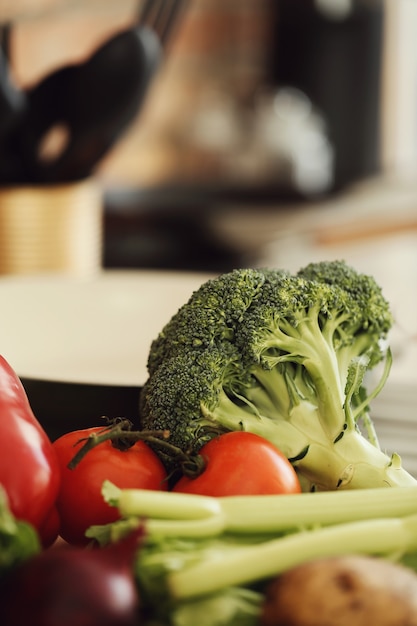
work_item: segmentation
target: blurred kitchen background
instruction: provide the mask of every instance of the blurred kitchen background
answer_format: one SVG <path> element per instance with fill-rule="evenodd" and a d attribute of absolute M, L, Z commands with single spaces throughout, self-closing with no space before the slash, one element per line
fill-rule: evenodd
<path fill-rule="evenodd" d="M 393 342 L 395 360 L 389 385 L 377 400 L 380 435 L 392 443 L 398 424 L 391 421 L 400 406 L 403 431 L 415 420 L 417 369 L 417 6 L 416 0 L 187 0 L 173 20 L 163 21 L 168 38 L 136 37 L 139 20 L 154 24 L 157 7 L 176 8 L 176 0 L 0 0 L 0 275 L 60 271 L 88 276 L 103 270 L 153 270 L 215 274 L 240 266 L 280 266 L 294 271 L 309 261 L 342 258 L 377 278 L 391 302 L 396 319 Z M 415 456 L 413 436 L 409 440 L 410 456 Z"/>
<path fill-rule="evenodd" d="M 414 0 L 188 0 L 176 20 L 154 77 L 140 107 L 102 156 L 91 155 L 89 169 L 77 170 L 99 187 L 99 197 L 92 200 L 90 188 L 84 203 L 102 203 L 102 227 L 98 253 L 103 267 L 168 268 L 202 271 L 222 271 L 241 264 L 286 263 L 286 254 L 294 252 L 307 233 L 327 246 L 359 238 L 415 229 L 417 220 L 417 38 L 417 7 Z M 29 92 L 62 67 L 85 62 L 114 35 L 136 25 L 143 3 L 139 0 L 0 0 L 3 68 L 16 88 Z M 127 86 L 116 82 L 109 64 L 109 84 L 73 93 L 73 109 L 92 98 L 100 116 L 100 103 L 117 106 L 118 90 Z M 46 110 L 51 119 L 47 135 L 49 150 L 69 139 L 58 115 Z M 9 156 L 5 148 L 0 156 L 3 189 L 13 183 L 13 172 L 8 179 Z M 72 171 L 48 179 L 54 184 L 79 178 L 75 164 Z M 59 85 L 46 106 L 60 110 Z M 16 178 L 20 186 L 43 181 Z M 93 228 L 90 223 L 79 226 L 80 230 Z M 286 236 L 295 232 L 297 244 Z M 83 127 L 72 132 L 89 132 Z"/>
<path fill-rule="evenodd" d="M 69 249 L 57 263 L 57 269 L 143 268 L 217 272 L 244 265 L 282 265 L 293 269 L 304 257 L 341 255 L 364 252 L 366 267 L 380 271 L 381 261 L 397 277 L 402 253 L 406 265 L 414 267 L 417 214 L 417 3 L 413 0 L 190 0 L 182 2 L 167 0 L 0 0 L 0 79 L 0 273 L 48 270 L 65 246 Z M 141 69 L 135 46 L 99 52 L 122 32 L 135 29 L 145 8 L 152 27 L 159 6 L 162 12 L 178 7 L 145 94 L 137 95 Z M 46 254 L 36 265 L 36 250 L 21 262 L 5 258 L 41 243 Z M 385 250 L 398 239 L 411 238 L 412 246 L 400 246 L 393 265 Z M 54 169 L 49 163 L 73 142 L 66 164 Z M 93 56 L 92 68 L 79 77 L 71 75 L 71 65 L 87 67 Z"/>

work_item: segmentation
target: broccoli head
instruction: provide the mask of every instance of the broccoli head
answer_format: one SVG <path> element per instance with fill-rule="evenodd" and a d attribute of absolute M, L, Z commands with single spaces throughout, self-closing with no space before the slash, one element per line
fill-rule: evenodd
<path fill-rule="evenodd" d="M 296 274 L 274 269 L 238 269 L 206 281 L 175 314 L 151 344 L 148 360 L 149 376 L 142 390 L 140 404 L 141 424 L 143 428 L 169 430 L 171 443 L 188 453 L 196 453 L 206 441 L 216 433 L 234 430 L 246 430 L 265 437 L 278 447 L 294 465 L 306 489 L 322 490 L 396 485 L 416 482 L 403 468 L 397 454 L 390 457 L 380 450 L 369 414 L 369 401 L 382 387 L 389 372 L 390 355 L 385 342 L 393 321 L 389 305 L 373 277 L 361 274 L 341 261 L 311 263 Z M 387 364 L 377 390 L 368 395 L 364 383 L 364 373 L 385 359 Z M 167 466 L 175 467 L 176 459 L 164 450 L 159 452 Z"/>

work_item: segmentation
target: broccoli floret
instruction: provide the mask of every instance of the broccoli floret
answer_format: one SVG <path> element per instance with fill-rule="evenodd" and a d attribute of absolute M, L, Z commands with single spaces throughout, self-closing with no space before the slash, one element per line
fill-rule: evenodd
<path fill-rule="evenodd" d="M 265 279 L 263 273 L 251 270 L 239 270 L 228 274 L 224 274 L 203 284 L 192 296 L 188 302 L 181 307 L 175 316 L 171 319 L 152 344 L 148 360 L 148 374 L 152 375 L 165 360 L 191 349 L 201 351 L 220 342 L 233 342 L 234 328 L 240 323 L 249 307 L 260 297 Z"/>
<path fill-rule="evenodd" d="M 215 433 L 233 430 L 246 430 L 262 436 L 274 443 L 291 461 L 299 474 L 305 489 L 323 490 L 412 484 L 416 481 L 402 467 L 398 455 L 390 457 L 380 450 L 369 414 L 369 404 L 372 394 L 368 396 L 363 382 L 365 373 L 385 358 L 389 365 L 389 351 L 383 346 L 393 322 L 389 305 L 374 279 L 358 272 L 341 261 L 311 263 L 294 275 L 282 270 L 266 269 L 238 269 L 208 281 L 200 287 L 172 318 L 151 345 L 148 361 L 149 376 L 142 390 L 140 411 L 143 429 L 169 429 L 172 443 L 187 453 L 195 453 Z M 168 466 L 175 466 L 175 457 L 170 458 L 165 450 L 161 455 Z M 387 365 L 378 389 L 382 388 L 389 371 Z"/>

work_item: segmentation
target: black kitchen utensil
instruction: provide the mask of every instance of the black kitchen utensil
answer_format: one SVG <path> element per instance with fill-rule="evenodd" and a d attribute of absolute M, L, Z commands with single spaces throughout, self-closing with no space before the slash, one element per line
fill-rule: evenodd
<path fill-rule="evenodd" d="M 120 33 L 107 42 L 85 63 L 65 67 L 53 73 L 27 93 L 28 111 L 19 129 L 19 150 L 28 181 L 49 183 L 79 180 L 90 175 L 95 166 L 132 120 L 138 111 L 161 57 L 161 46 L 156 34 L 146 28 L 135 28 Z M 54 135 L 58 142 L 57 148 L 48 149 L 48 141 L 53 143 Z"/>
<path fill-rule="evenodd" d="M 187 0 L 144 0 L 140 5 L 138 20 L 138 25 L 150 27 L 156 34 L 163 47 L 166 47 L 175 27 L 178 23 L 181 15 L 185 10 L 187 4 Z"/>
<path fill-rule="evenodd" d="M 11 80 L 7 60 L 1 48 L 0 49 L 0 141 L 14 130 L 23 114 L 26 106 L 25 97 L 21 90 L 16 87 Z"/>
<path fill-rule="evenodd" d="M 50 74 L 36 86 L 26 92 L 13 91 L 4 71 L 0 74 L 0 89 L 4 81 L 4 103 L 8 117 L 4 116 L 4 125 L 8 135 L 0 138 L 0 184 L 27 184 L 68 182 L 82 179 L 92 174 L 99 161 L 118 139 L 138 112 L 153 76 L 160 62 L 164 48 L 186 4 L 185 0 L 146 0 L 141 4 L 136 26 L 115 36 L 98 50 L 84 63 L 69 65 Z M 1 44 L 7 45 L 10 33 L 6 30 Z"/>
<path fill-rule="evenodd" d="M 11 76 L 9 64 L 9 41 L 10 29 L 9 25 L 2 25 L 0 31 L 0 182 L 4 181 L 11 182 L 16 178 L 21 176 L 19 159 L 14 153 L 12 135 L 20 123 L 27 109 L 27 104 L 25 95 L 14 83 Z"/>

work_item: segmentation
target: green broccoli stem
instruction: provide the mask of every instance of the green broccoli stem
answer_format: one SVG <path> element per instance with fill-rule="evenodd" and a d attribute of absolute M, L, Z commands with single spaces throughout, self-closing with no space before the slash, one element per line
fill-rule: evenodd
<path fill-rule="evenodd" d="M 258 414 L 248 408 L 239 407 L 222 391 L 215 411 L 211 412 L 207 407 L 202 407 L 202 412 L 207 424 L 216 423 L 232 430 L 241 430 L 251 432 L 267 439 L 279 449 L 293 464 L 297 470 L 308 482 L 312 489 L 323 490 L 349 489 L 403 486 L 417 484 L 416 479 L 401 466 L 401 461 L 398 455 L 389 456 L 363 436 L 358 430 L 354 421 L 348 424 L 344 420 L 344 412 L 339 417 L 340 422 L 338 434 L 335 440 L 329 439 L 329 433 L 321 428 L 322 420 L 318 420 L 318 408 L 309 402 L 302 400 L 292 408 L 288 421 L 279 414 L 275 418 Z M 265 380 L 274 378 L 274 372 L 265 370 Z"/>
<path fill-rule="evenodd" d="M 402 466 L 398 455 L 388 456 L 377 444 L 376 435 L 369 440 L 360 432 L 350 406 L 351 397 L 362 378 L 359 361 L 350 371 L 357 376 L 350 384 L 350 388 L 345 398 L 346 408 L 338 400 L 328 409 L 333 412 L 332 423 L 338 423 L 334 438 L 326 426 L 328 415 L 320 416 L 320 407 L 304 397 L 300 390 L 305 383 L 299 380 L 300 373 L 294 375 L 294 381 L 287 380 L 283 389 L 284 377 L 276 365 L 270 370 L 257 365 L 251 369 L 258 384 L 248 391 L 246 406 L 238 406 L 223 390 L 219 395 L 216 408 L 212 411 L 202 405 L 202 414 L 208 420 L 231 430 L 242 430 L 251 432 L 269 440 L 291 461 L 298 472 L 308 482 L 309 488 L 317 490 L 351 489 L 413 485 L 417 481 Z M 386 378 L 390 365 L 390 356 L 388 353 L 382 380 Z M 372 436 L 371 421 L 369 415 L 365 424 L 368 433 Z M 374 396 L 381 387 L 381 381 L 370 397 Z M 263 407 L 267 413 L 261 414 L 257 407 Z M 327 396 L 333 397 L 328 389 Z M 367 407 L 365 402 L 360 409 Z M 263 395 L 267 400 L 261 402 Z"/>
<path fill-rule="evenodd" d="M 282 348 L 290 353 L 277 357 L 277 362 L 291 360 L 304 366 L 310 377 L 315 390 L 314 398 L 318 408 L 317 416 L 320 421 L 322 429 L 327 433 L 330 440 L 336 438 L 340 431 L 344 421 L 344 394 L 347 372 L 340 371 L 336 352 L 333 345 L 333 337 L 336 326 L 327 321 L 333 332 L 324 333 L 319 323 L 320 308 L 312 306 L 308 315 L 300 320 L 300 327 L 293 328 L 288 323 L 283 330 L 277 327 L 273 335 L 278 347 Z"/>
<path fill-rule="evenodd" d="M 417 549 L 417 514 L 401 518 L 389 518 L 352 522 L 293 534 L 254 545 L 239 547 L 232 551 L 227 551 L 220 556 L 221 560 L 210 558 L 181 570 L 168 574 L 167 585 L 173 599 L 177 601 L 213 593 L 226 587 L 251 584 L 276 576 L 286 570 L 310 559 L 354 553 L 385 556 L 396 553 L 404 554 Z"/>
<path fill-rule="evenodd" d="M 285 446 L 280 450 L 289 457 L 296 455 L 309 444 L 308 438 L 288 421 L 281 419 L 274 420 L 267 416 L 261 415 L 253 404 L 249 400 L 247 405 L 239 406 L 222 390 L 218 395 L 216 407 L 212 409 L 201 403 L 201 412 L 203 419 L 199 424 L 208 428 L 212 425 L 220 426 L 231 431 L 247 431 L 259 435 L 278 446 L 277 442 L 282 442 Z"/>
<path fill-rule="evenodd" d="M 338 441 L 333 444 L 312 441 L 305 456 L 294 463 L 298 472 L 308 480 L 315 489 L 320 490 L 347 489 L 357 489 L 417 485 L 416 479 L 402 467 L 400 458 L 396 453 L 390 457 L 371 443 L 357 431 L 346 429 Z"/>

